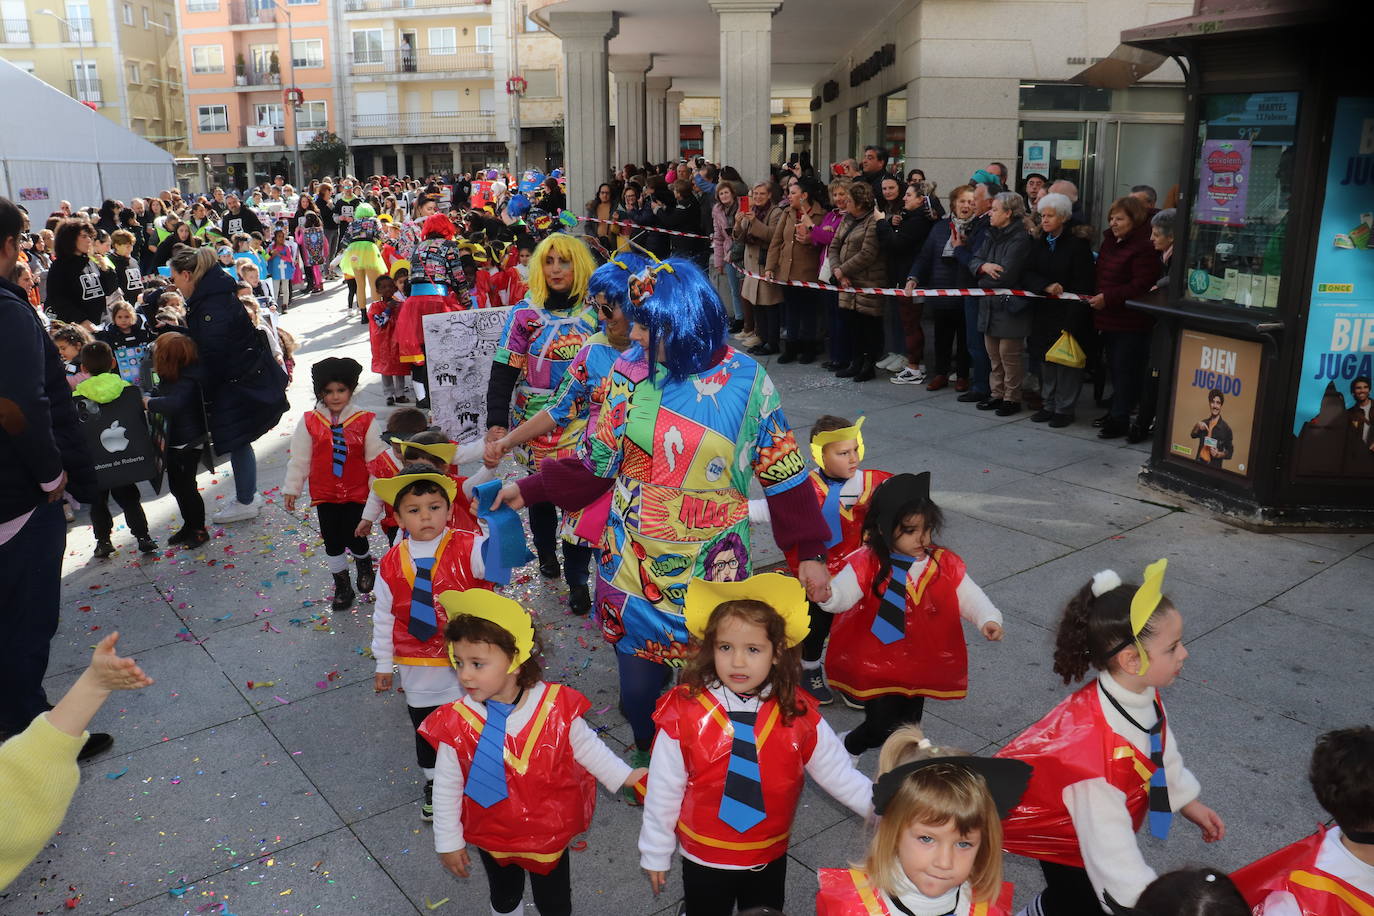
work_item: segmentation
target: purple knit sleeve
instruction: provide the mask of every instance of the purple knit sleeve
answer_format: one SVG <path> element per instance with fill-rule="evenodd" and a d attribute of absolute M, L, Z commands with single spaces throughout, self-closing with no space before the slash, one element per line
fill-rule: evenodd
<path fill-rule="evenodd" d="M 772 529 L 777 544 L 784 552 L 795 550 L 798 557 L 808 559 L 825 553 L 829 529 L 823 517 L 812 488 L 803 480 L 802 484 L 767 497 Z"/>
<path fill-rule="evenodd" d="M 600 477 L 587 467 L 580 458 L 547 459 L 541 463 L 539 473 L 527 477 L 517 482 L 523 499 L 526 505 L 549 502 L 565 510 L 575 511 L 587 507 L 609 489 L 615 480 Z"/>

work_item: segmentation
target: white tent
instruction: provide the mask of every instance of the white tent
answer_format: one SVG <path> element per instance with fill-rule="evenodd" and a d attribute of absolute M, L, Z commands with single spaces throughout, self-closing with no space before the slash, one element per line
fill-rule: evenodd
<path fill-rule="evenodd" d="M 45 218 L 63 198 L 77 207 L 98 206 L 106 197 L 126 201 L 133 197 L 150 195 L 175 186 L 173 156 L 14 65 L 0 59 L 0 96 L 8 113 L 6 127 L 0 131 L 0 194 L 28 207 L 31 213 Z"/>

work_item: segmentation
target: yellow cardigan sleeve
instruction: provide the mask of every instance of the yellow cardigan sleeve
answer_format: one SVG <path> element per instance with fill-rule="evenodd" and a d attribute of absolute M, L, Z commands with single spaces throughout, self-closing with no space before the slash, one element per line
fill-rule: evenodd
<path fill-rule="evenodd" d="M 0 745 L 0 810 L 5 811 L 6 829 L 0 832 L 0 890 L 5 889 L 34 858 L 61 825 L 80 780 L 80 772 L 76 759 L 88 736 L 85 732 L 79 737 L 69 735 L 54 727 L 44 714 L 37 717 L 24 732 Z"/>

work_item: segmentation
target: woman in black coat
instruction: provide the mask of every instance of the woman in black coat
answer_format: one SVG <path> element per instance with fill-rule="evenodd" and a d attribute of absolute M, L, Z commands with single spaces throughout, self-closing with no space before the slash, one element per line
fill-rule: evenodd
<path fill-rule="evenodd" d="M 101 272 L 89 256 L 96 237 L 95 230 L 83 218 L 62 220 L 57 228 L 54 241 L 55 257 L 48 274 L 46 308 L 57 319 L 66 323 L 81 324 L 92 333 L 103 321 L 106 303 L 106 291 L 101 279 Z"/>
<path fill-rule="evenodd" d="M 878 239 L 887 267 L 887 286 L 896 288 L 910 275 L 914 261 L 931 232 L 935 219 L 932 210 L 918 185 L 907 185 L 900 200 L 900 207 L 891 213 L 885 213 L 878 223 Z M 924 302 L 911 297 L 889 297 L 887 308 L 897 310 L 902 325 L 905 364 L 891 381 L 898 384 L 919 384 L 927 380 L 922 365 L 925 349 L 925 338 L 921 323 Z M 886 186 L 890 179 L 883 179 Z"/>
<path fill-rule="evenodd" d="M 961 185 L 950 193 L 950 217 L 941 219 L 933 226 L 913 264 L 907 279 L 906 289 L 966 289 L 976 285 L 972 275 L 954 256 L 954 244 L 973 218 L 975 210 L 973 186 Z M 947 386 L 951 375 L 956 375 L 955 390 L 961 392 L 969 391 L 971 366 L 963 299 L 958 297 L 931 297 L 929 301 L 935 333 L 935 356 L 932 375 L 927 384 L 927 390 L 938 390 Z"/>
<path fill-rule="evenodd" d="M 216 455 L 229 454 L 238 498 L 213 515 L 217 523 L 255 518 L 262 501 L 256 495 L 256 463 L 252 443 L 275 426 L 289 405 L 285 395 L 286 373 L 272 356 L 267 343 L 236 296 L 236 281 L 219 267 L 212 248 L 180 249 L 171 258 L 172 280 L 187 302 L 187 333 L 195 343 L 199 353 L 212 444 Z"/>
<path fill-rule="evenodd" d="M 1037 201 L 1041 229 L 1027 266 L 1026 287 L 1055 295 L 1065 292 L 1092 295 L 1095 291 L 1095 269 L 1091 243 L 1068 226 L 1072 215 L 1072 202 L 1063 194 L 1046 194 Z M 1090 310 L 1087 302 L 1073 299 L 1042 299 L 1033 312 L 1029 351 L 1042 357 L 1064 332 L 1070 333 L 1083 349 L 1088 345 L 1091 329 Z M 1057 428 L 1072 424 L 1084 370 L 1044 360 L 1041 369 L 1041 394 L 1044 406 L 1030 418 Z"/>

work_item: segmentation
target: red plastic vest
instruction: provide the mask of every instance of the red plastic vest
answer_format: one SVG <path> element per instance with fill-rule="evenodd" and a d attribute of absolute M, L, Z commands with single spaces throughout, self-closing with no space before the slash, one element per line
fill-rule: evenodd
<path fill-rule="evenodd" d="M 333 475 L 333 442 L 329 419 L 317 410 L 311 410 L 304 419 L 311 438 L 311 460 L 309 474 L 309 487 L 313 505 L 324 503 L 365 503 L 369 493 L 369 475 L 366 460 L 366 433 L 375 416 L 372 412 L 362 411 L 353 414 L 343 421 L 347 453 L 341 478 Z"/>
<path fill-rule="evenodd" d="M 960 699 L 967 695 L 968 673 L 967 652 L 956 589 L 965 576 L 965 565 L 959 555 L 938 547 L 920 575 L 907 582 L 906 638 L 886 646 L 871 631 L 880 600 L 871 589 L 880 562 L 872 550 L 865 546 L 847 556 L 845 562 L 853 567 L 864 595 L 859 603 L 835 619 L 826 656 L 826 674 L 831 685 L 860 700 L 885 695 L 923 696 L 939 699 Z"/>
<path fill-rule="evenodd" d="M 423 321 L 425 315 L 465 310 L 468 304 L 459 301 L 455 292 L 451 291 L 446 296 L 413 295 L 405 299 L 398 314 L 396 327 L 394 332 L 399 361 L 405 365 L 425 363 Z"/>
<path fill-rule="evenodd" d="M 1272 892 L 1287 892 L 1294 896 L 1304 916 L 1374 916 L 1374 896 L 1338 878 L 1317 869 L 1315 863 L 1327 831 L 1323 828 L 1316 833 L 1268 855 L 1232 873 L 1231 878 L 1249 905 L 1256 908 L 1255 913 L 1264 913 L 1259 907 Z"/>
<path fill-rule="evenodd" d="M 814 752 L 819 714 L 814 698 L 800 690 L 796 696 L 805 711 L 784 726 L 776 700 L 770 698 L 761 704 L 755 728 L 765 812 L 764 820 L 742 834 L 718 818 L 733 735 L 726 710 L 713 695 L 706 691 L 692 697 L 684 687 L 677 687 L 660 699 L 653 717 L 658 727 L 680 745 L 688 780 L 676 833 L 685 851 L 701 861 L 720 865 L 750 867 L 768 864 L 786 853 L 795 810 L 804 782 L 804 766 Z"/>
<path fill-rule="evenodd" d="M 859 868 L 839 869 L 822 869 L 818 873 L 820 888 L 816 898 L 816 916 L 895 916 L 882 900 L 878 890 L 870 882 L 867 874 Z M 969 909 L 969 916 L 1011 916 L 1014 885 L 1004 882 L 997 900 L 976 903 Z"/>
<path fill-rule="evenodd" d="M 367 469 L 372 480 L 387 479 L 396 476 L 399 472 L 399 468 L 395 454 L 392 448 L 388 448 L 367 463 Z M 395 528 L 399 527 L 394 508 L 387 504 L 383 503 L 383 514 L 379 524 L 386 528 Z"/>
<path fill-rule="evenodd" d="M 827 566 L 832 577 L 842 569 L 848 556 L 862 545 L 862 531 L 873 492 L 879 484 L 892 476 L 890 472 L 875 470 L 860 470 L 863 482 L 859 497 L 851 507 L 840 506 L 841 541 L 827 550 Z M 819 506 L 824 506 L 827 494 L 827 486 L 819 470 L 813 470 L 808 477 Z M 786 561 L 793 574 L 797 573 L 799 559 L 795 548 L 789 548 L 785 553 Z"/>
<path fill-rule="evenodd" d="M 394 617 L 392 636 L 394 662 L 399 665 L 446 666 L 450 664 L 443 635 L 448 621 L 445 610 L 439 602 L 435 602 L 437 631 L 428 641 L 420 642 L 408 631 L 409 616 L 415 572 L 408 539 L 403 539 L 384 555 L 379 566 L 379 574 L 392 593 L 391 613 Z M 493 584 L 474 576 L 468 566 L 474 540 L 473 533 L 449 529 L 444 532 L 435 555 L 436 562 L 432 571 L 432 590 L 436 596 L 447 590 L 494 589 Z"/>
<path fill-rule="evenodd" d="M 595 778 L 575 760 L 568 730 L 591 706 L 585 695 L 565 686 L 542 684 L 532 689 L 543 691 L 534 714 L 519 735 L 506 734 L 505 749 L 508 797 L 486 809 L 464 796 L 461 815 L 466 842 L 486 851 L 502 864 L 515 864 L 537 874 L 547 874 L 554 869 L 573 837 L 589 828 L 596 803 Z M 466 781 L 485 720 L 461 701 L 437 709 L 420 725 L 419 734 L 437 748 L 441 742 L 454 747 Z"/>
<path fill-rule="evenodd" d="M 1148 809 L 1148 782 L 1155 769 L 1148 755 L 1111 729 L 1103 714 L 1098 682 L 1095 678 L 1074 693 L 993 756 L 1023 760 L 1035 768 L 1020 804 L 1003 820 L 1004 849 L 1015 854 L 1081 868 L 1084 864 L 1073 823 L 1063 800 L 1063 790 L 1074 783 L 1104 777 L 1109 784 L 1123 792 L 1134 830 L 1139 830 Z M 1167 736 L 1167 716 L 1163 729 Z"/>

